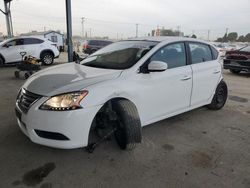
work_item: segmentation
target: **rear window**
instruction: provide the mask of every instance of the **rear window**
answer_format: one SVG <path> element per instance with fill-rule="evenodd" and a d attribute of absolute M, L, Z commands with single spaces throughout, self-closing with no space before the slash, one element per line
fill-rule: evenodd
<path fill-rule="evenodd" d="M 108 45 L 112 43 L 111 41 L 107 41 L 95 40 L 90 40 L 88 43 L 89 45 L 93 45 L 104 46 Z"/>
<path fill-rule="evenodd" d="M 209 61 L 213 60 L 212 53 L 209 46 L 205 44 L 199 43 L 190 43 L 189 46 L 191 54 L 192 63 L 195 64 Z"/>
<path fill-rule="evenodd" d="M 217 59 L 219 54 L 215 47 L 211 46 L 212 56 L 213 54 L 213 60 Z"/>
<path fill-rule="evenodd" d="M 35 38 L 24 38 L 24 45 L 40 44 L 44 42 L 43 40 Z"/>
<path fill-rule="evenodd" d="M 87 43 L 90 45 L 99 45 L 99 41 L 92 40 Z"/>

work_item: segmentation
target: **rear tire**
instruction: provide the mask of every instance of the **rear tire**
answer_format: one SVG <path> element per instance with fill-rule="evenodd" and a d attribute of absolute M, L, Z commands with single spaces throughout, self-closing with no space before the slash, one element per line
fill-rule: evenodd
<path fill-rule="evenodd" d="M 96 52 L 98 50 L 91 50 L 90 55 Z"/>
<path fill-rule="evenodd" d="M 19 72 L 20 71 L 16 71 L 14 72 L 15 78 L 19 78 L 20 77 Z"/>
<path fill-rule="evenodd" d="M 114 104 L 114 111 L 116 112 L 118 121 L 117 119 L 116 127 L 117 129 L 114 134 L 118 145 L 119 145 L 121 149 L 126 150 L 131 150 L 135 148 L 137 143 L 141 143 L 142 137 L 141 124 L 138 112 L 134 104 L 133 104 L 127 100 L 120 100 Z"/>
<path fill-rule="evenodd" d="M 53 64 L 54 60 L 54 55 L 50 52 L 44 52 L 41 56 L 41 60 L 43 65 L 49 65 Z"/>
<path fill-rule="evenodd" d="M 4 61 L 2 57 L 0 57 L 0 67 L 3 67 L 4 65 Z"/>
<path fill-rule="evenodd" d="M 242 71 L 240 70 L 238 70 L 230 69 L 230 72 L 234 74 L 238 74 Z"/>
<path fill-rule="evenodd" d="M 227 84 L 222 80 L 218 85 L 215 92 L 214 96 L 211 103 L 208 106 L 207 104 L 208 109 L 214 110 L 218 110 L 222 108 L 225 104 L 227 99 L 228 93 Z"/>

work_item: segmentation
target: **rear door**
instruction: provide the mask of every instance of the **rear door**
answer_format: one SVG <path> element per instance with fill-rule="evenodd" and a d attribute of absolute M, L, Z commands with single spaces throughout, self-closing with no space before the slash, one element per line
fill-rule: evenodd
<path fill-rule="evenodd" d="M 22 46 L 22 50 L 26 52 L 28 56 L 29 55 L 30 55 L 34 57 L 39 58 L 41 50 L 42 50 L 42 45 L 41 45 L 44 41 L 40 39 L 34 38 L 24 38 L 24 45 Z"/>
<path fill-rule="evenodd" d="M 192 65 L 191 66 L 193 73 L 193 86 L 191 100 L 191 105 L 193 106 L 202 104 L 207 103 L 212 96 L 219 81 L 221 76 L 221 66 L 217 58 L 213 54 L 210 46 L 204 43 L 193 42 L 189 42 L 188 44 L 190 55 Z"/>

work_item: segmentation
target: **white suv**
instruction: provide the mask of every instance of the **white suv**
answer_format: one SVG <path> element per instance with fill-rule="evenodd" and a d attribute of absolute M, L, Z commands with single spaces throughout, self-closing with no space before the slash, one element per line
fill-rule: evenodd
<path fill-rule="evenodd" d="M 217 110 L 223 107 L 227 99 L 227 85 L 223 80 L 217 50 L 208 43 L 194 39 L 170 37 L 156 37 L 154 38 L 145 38 L 116 42 L 92 54 L 79 64 L 69 63 L 52 67 L 38 72 L 31 76 L 22 87 L 19 92 L 16 103 L 16 114 L 19 127 L 33 142 L 48 146 L 60 148 L 74 148 L 98 145 L 93 143 L 98 143 L 114 133 L 117 142 L 122 149 L 132 149 L 136 143 L 140 143 L 142 138 L 141 127 L 145 126 L 160 120 L 206 105 L 210 109 Z M 95 132 L 100 138 L 96 140 L 96 136 Z"/>
<path fill-rule="evenodd" d="M 14 63 L 22 61 L 22 56 L 19 54 L 22 52 L 26 52 L 27 55 L 30 55 L 36 58 L 42 62 L 43 64 L 48 65 L 52 64 L 55 58 L 59 57 L 59 52 L 57 48 L 54 43 L 53 43 L 47 39 L 42 37 L 35 37 L 28 36 L 30 37 L 21 37 L 9 39 L 0 43 L 0 66 L 5 64 Z"/>

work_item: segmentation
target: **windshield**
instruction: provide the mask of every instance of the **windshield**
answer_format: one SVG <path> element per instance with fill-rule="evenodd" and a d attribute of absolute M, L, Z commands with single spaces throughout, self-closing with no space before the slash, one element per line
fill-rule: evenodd
<path fill-rule="evenodd" d="M 99 68 L 113 69 L 117 69 L 121 70 L 126 69 L 131 67 L 135 64 L 148 52 L 159 42 L 147 41 L 120 41 L 107 46 L 99 50 L 88 57 L 81 62 L 82 65 Z"/>
<path fill-rule="evenodd" d="M 6 43 L 10 41 L 12 39 L 8 39 L 6 40 L 5 40 L 1 42 L 0 41 L 0 46 L 1 46 Z"/>
<path fill-rule="evenodd" d="M 246 46 L 246 47 L 241 48 L 239 51 L 250 52 L 250 46 Z"/>

